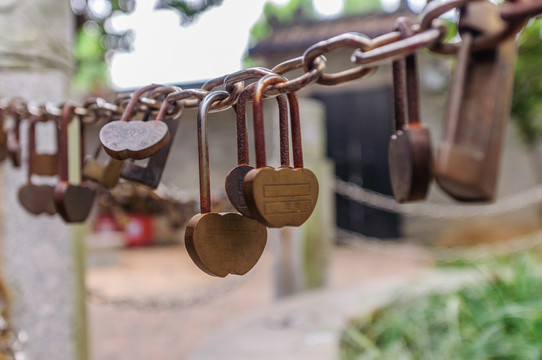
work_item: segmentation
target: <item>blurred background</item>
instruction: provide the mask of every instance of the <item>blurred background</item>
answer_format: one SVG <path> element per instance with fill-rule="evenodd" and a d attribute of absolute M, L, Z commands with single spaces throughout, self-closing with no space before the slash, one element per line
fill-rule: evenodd
<path fill-rule="evenodd" d="M 542 184 L 542 154 L 539 141 L 542 132 L 541 21 L 530 21 L 518 39 L 519 48 L 511 115 L 502 158 L 496 202 L 487 204 L 462 204 L 451 199 L 433 183 L 427 201 L 399 206 L 393 198 L 388 167 L 388 142 L 393 131 L 392 64 L 384 63 L 369 77 L 335 86 L 311 85 L 299 91 L 305 165 L 316 173 L 320 184 L 319 205 L 308 222 L 299 228 L 268 229 L 268 245 L 256 267 L 243 277 L 212 278 L 197 268 L 188 255 L 183 244 L 185 223 L 199 211 L 196 110 L 185 109 L 161 183 L 155 191 L 127 180 L 100 196 L 88 224 L 64 231 L 65 225 L 45 219 L 24 231 L 29 216 L 10 206 L 14 186 L 22 177 L 3 172 L 4 220 L 14 215 L 19 220 L 3 224 L 2 254 L 5 277 L 14 290 L 14 322 L 28 333 L 27 358 L 88 359 L 371 359 L 470 358 L 536 359 L 541 355 L 542 307 L 539 303 Z M 199 88 L 205 81 L 252 66 L 271 68 L 285 60 L 299 56 L 312 44 L 346 32 L 359 32 L 373 38 L 390 32 L 397 17 L 405 16 L 416 22 L 425 0 L 150 0 L 72 0 L 69 7 L 48 0 L 28 1 L 0 3 L 0 15 L 6 19 L 0 43 L 3 97 L 19 95 L 42 101 L 84 100 L 89 97 L 113 98 L 116 91 L 132 91 L 151 82 Z M 442 136 L 445 110 L 455 57 L 436 55 L 425 50 L 418 53 L 421 121 L 430 128 L 435 149 Z M 223 187 L 225 175 L 236 165 L 235 112 L 228 110 L 210 115 L 211 185 L 214 211 L 232 211 Z M 272 121 L 265 121 L 269 164 L 278 164 L 278 128 Z M 351 67 L 349 49 L 327 54 L 327 73 Z M 99 127 L 87 129 L 87 152 L 97 147 Z M 454 40 L 457 13 L 453 10 L 443 15 Z M 278 118 L 276 105 L 265 103 L 266 119 Z M 249 134 L 252 139 L 251 112 L 248 106 Z M 77 237 L 85 250 L 69 243 Z M 299 70 L 286 75 L 291 79 L 303 73 Z"/>

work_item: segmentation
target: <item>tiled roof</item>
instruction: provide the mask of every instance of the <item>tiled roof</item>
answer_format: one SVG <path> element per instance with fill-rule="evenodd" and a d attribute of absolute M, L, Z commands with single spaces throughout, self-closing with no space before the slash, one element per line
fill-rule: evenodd
<path fill-rule="evenodd" d="M 357 32 L 362 33 L 372 38 L 383 34 L 392 30 L 395 20 L 400 16 L 406 16 L 412 19 L 416 19 L 416 15 L 410 12 L 396 12 L 394 13 L 382 13 L 367 15 L 361 15 L 329 20 L 324 20 L 307 22 L 307 21 L 287 26 L 274 28 L 270 35 L 249 50 L 249 54 L 254 57 L 263 57 L 285 53 L 297 52 L 301 53 L 307 48 L 315 43 L 346 32 Z"/>

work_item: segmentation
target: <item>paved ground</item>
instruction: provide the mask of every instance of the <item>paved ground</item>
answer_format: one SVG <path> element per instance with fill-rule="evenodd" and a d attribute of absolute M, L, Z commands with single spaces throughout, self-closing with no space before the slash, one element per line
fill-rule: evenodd
<path fill-rule="evenodd" d="M 182 247 L 164 247 L 162 248 L 128 249 L 121 251 L 117 266 L 90 269 L 88 276 L 88 286 L 95 293 L 111 298 L 135 300 L 135 304 L 118 303 L 114 306 L 103 304 L 97 299 L 90 300 L 89 313 L 92 359 L 99 360 L 172 360 L 192 358 L 201 359 L 223 358 L 217 353 L 202 352 L 202 348 L 211 351 L 216 339 L 216 351 L 223 351 L 225 335 L 232 329 L 242 329 L 246 319 L 257 316 L 284 303 L 303 303 L 303 298 L 284 300 L 275 299 L 273 287 L 273 252 L 266 251 L 260 262 L 248 276 L 218 279 L 208 276 L 195 267 Z M 334 306 L 340 306 L 340 294 L 348 293 L 349 289 L 370 288 L 400 283 L 424 273 L 429 263 L 427 254 L 423 249 L 406 245 L 391 246 L 386 244 L 373 244 L 345 247 L 334 247 L 329 282 L 325 292 L 327 298 L 334 299 Z M 296 317 L 273 317 L 271 313 L 265 320 L 268 328 L 287 327 L 296 322 Z M 322 342 L 331 340 L 325 333 L 316 333 L 307 341 Z M 172 306 L 168 311 L 160 308 Z M 134 309 L 133 304 L 144 309 Z M 258 341 L 252 341 L 256 347 Z"/>

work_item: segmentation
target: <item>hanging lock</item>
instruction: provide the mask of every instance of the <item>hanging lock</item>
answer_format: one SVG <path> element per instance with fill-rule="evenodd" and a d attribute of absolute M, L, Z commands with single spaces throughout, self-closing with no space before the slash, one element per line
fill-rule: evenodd
<path fill-rule="evenodd" d="M 499 170 L 499 166 L 506 126 L 509 117 L 514 73 L 514 67 L 517 51 L 514 35 L 498 43 L 495 47 L 479 51 L 472 51 L 473 40 L 478 36 L 501 32 L 508 24 L 501 19 L 498 6 L 486 1 L 467 2 L 461 9 L 458 28 L 462 39 L 450 90 L 444 136 L 437 152 L 435 167 L 435 177 L 440 187 L 451 196 L 462 201 L 489 201 L 494 198 Z"/>
<path fill-rule="evenodd" d="M 7 146 L 8 154 L 10 160 L 13 166 L 17 168 L 21 166 L 21 158 L 22 156 L 20 138 L 20 126 L 22 119 L 21 107 L 25 105 L 23 100 L 20 98 L 15 98 L 9 102 L 8 108 L 13 120 L 8 132 Z"/>
<path fill-rule="evenodd" d="M 4 129 L 5 124 L 4 124 L 6 108 L 5 107 L 0 105 L 0 162 L 4 161 L 8 156 L 8 132 Z"/>
<path fill-rule="evenodd" d="M 55 188 L 55 203 L 57 211 L 66 223 L 76 223 L 85 221 L 91 211 L 96 193 L 94 190 L 81 183 L 81 168 L 84 157 L 84 126 L 80 121 L 80 132 L 75 140 L 78 145 L 79 149 L 69 150 L 68 131 L 68 125 L 76 118 L 75 109 L 75 105 L 69 104 L 63 106 L 59 129 L 59 161 L 58 165 L 59 175 L 59 181 Z M 73 158 L 70 162 L 69 154 L 77 154 L 80 156 Z M 69 169 L 75 164 L 75 168 Z"/>
<path fill-rule="evenodd" d="M 432 149 L 429 129 L 420 124 L 417 62 L 415 53 L 398 60 L 393 61 L 393 88 L 395 120 L 395 132 L 390 139 L 389 148 L 389 168 L 392 188 L 395 198 L 400 203 L 425 199 L 432 179 Z M 396 22 L 395 28 L 406 38 L 414 35 L 411 20 L 402 16 Z M 408 115 L 408 122 L 407 122 L 404 115 Z"/>
<path fill-rule="evenodd" d="M 163 87 L 152 93 L 150 97 L 161 96 L 165 96 L 158 114 L 155 121 L 166 124 L 169 134 L 169 138 L 164 146 L 155 154 L 149 157 L 146 167 L 137 164 L 133 161 L 129 161 L 125 162 L 122 168 L 121 175 L 125 179 L 143 184 L 153 189 L 157 188 L 160 182 L 178 127 L 180 122 L 183 109 L 182 101 L 177 103 L 176 95 L 184 95 L 183 90 L 177 87 Z M 169 119 L 165 119 L 168 109 L 173 106 L 174 112 Z"/>
<path fill-rule="evenodd" d="M 252 170 L 245 176 L 243 188 L 246 201 L 249 208 L 254 217 L 263 224 L 269 227 L 278 228 L 286 226 L 300 226 L 309 218 L 313 211 L 318 197 L 318 182 L 313 172 L 303 167 L 303 159 L 301 139 L 301 133 L 297 97 L 295 93 L 287 93 L 290 109 L 291 133 L 292 139 L 294 168 L 285 167 L 277 169 L 267 168 L 265 149 L 265 142 L 263 118 L 263 96 L 266 88 L 273 84 L 285 82 L 283 77 L 276 75 L 267 75 L 258 81 L 253 98 L 253 112 L 257 169 Z"/>
<path fill-rule="evenodd" d="M 230 274 L 243 275 L 253 268 L 263 253 L 267 240 L 267 233 L 266 228 L 255 220 L 248 218 L 237 213 L 211 213 L 209 157 L 208 148 L 208 111 L 213 103 L 226 99 L 230 94 L 226 91 L 215 91 L 206 96 L 200 105 L 197 116 L 198 132 L 199 175 L 200 185 L 200 213 L 191 218 L 186 227 L 185 242 L 188 253 L 197 266 L 209 275 L 224 277 Z"/>
<path fill-rule="evenodd" d="M 85 156 L 84 163 L 82 171 L 82 175 L 84 179 L 90 180 L 95 182 L 107 189 L 110 189 L 116 186 L 119 180 L 121 171 L 122 169 L 123 161 L 108 157 L 107 163 L 102 163 L 98 161 L 102 145 L 100 142 L 95 150 L 93 155 L 89 155 Z"/>
<path fill-rule="evenodd" d="M 168 128 L 164 122 L 157 120 L 148 121 L 136 120 L 131 120 L 138 102 L 144 93 L 160 87 L 162 85 L 153 84 L 138 90 L 133 95 L 125 109 L 120 120 L 110 122 L 103 127 L 100 131 L 99 138 L 106 152 L 112 157 L 119 160 L 125 160 L 129 158 L 138 159 L 145 159 L 155 154 L 167 144 L 170 136 Z"/>
<path fill-rule="evenodd" d="M 44 116 L 32 116 L 29 118 L 28 131 L 28 154 L 27 183 L 18 189 L 18 199 L 21 205 L 30 213 L 34 215 L 39 215 L 44 213 L 50 215 L 56 214 L 55 199 L 54 194 L 55 190 L 54 186 L 46 184 L 37 185 L 32 182 L 32 175 L 51 176 L 56 176 L 58 167 L 58 127 L 55 120 L 54 124 L 57 147 L 57 152 L 52 154 L 40 153 L 36 152 L 36 126 L 38 122 L 45 122 L 50 120 Z"/>
<path fill-rule="evenodd" d="M 247 205 L 243 189 L 244 178 L 248 172 L 254 169 L 249 163 L 248 133 L 246 123 L 246 103 L 249 97 L 253 94 L 256 83 L 252 83 L 242 92 L 235 107 L 237 123 L 237 142 L 238 164 L 227 176 L 225 182 L 225 187 L 226 193 L 231 203 L 238 212 L 247 217 L 254 218 L 250 210 Z M 288 108 L 286 99 L 284 95 L 280 95 L 276 97 L 278 103 L 280 118 L 279 123 L 281 158 L 281 167 L 289 167 L 289 148 L 288 125 Z"/>

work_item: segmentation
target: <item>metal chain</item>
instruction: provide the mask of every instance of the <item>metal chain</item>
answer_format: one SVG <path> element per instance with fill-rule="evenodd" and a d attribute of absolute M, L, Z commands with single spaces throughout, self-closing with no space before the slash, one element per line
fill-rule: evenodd
<path fill-rule="evenodd" d="M 208 303 L 220 297 L 233 291 L 253 276 L 257 269 L 255 268 L 243 277 L 236 277 L 208 288 L 196 292 L 188 296 L 171 299 L 155 298 L 148 299 L 132 297 L 113 297 L 94 289 L 87 289 L 87 301 L 92 304 L 96 305 L 112 307 L 119 310 L 133 310 L 149 312 L 172 311 L 180 310 Z"/>
<path fill-rule="evenodd" d="M 360 33 L 345 33 L 317 43 L 309 47 L 302 56 L 287 60 L 275 66 L 271 70 L 259 67 L 247 69 L 208 80 L 201 88 L 182 89 L 178 87 L 165 86 L 157 89 L 147 97 L 141 97 L 138 101 L 135 112 L 156 116 L 164 101 L 171 103 L 165 118 L 175 117 L 183 108 L 198 107 L 203 98 L 214 90 L 224 89 L 230 93 L 228 97 L 214 105 L 212 111 L 220 111 L 228 109 L 235 104 L 247 81 L 256 79 L 271 73 L 282 75 L 297 69 L 304 69 L 302 75 L 271 86 L 266 91 L 265 96 L 275 96 L 281 93 L 296 92 L 312 84 L 335 85 L 365 77 L 373 73 L 382 62 L 394 60 L 425 48 L 439 54 L 455 55 L 460 43 L 443 43 L 449 29 L 437 18 L 448 11 L 461 8 L 470 2 L 479 0 L 436 0 L 429 3 L 422 12 L 419 24 L 412 24 L 413 37 L 403 38 L 399 32 L 394 31 L 372 39 Z M 472 48 L 477 50 L 495 46 L 506 38 L 515 35 L 529 18 L 542 13 L 542 5 L 540 0 L 519 0 L 509 2 L 499 8 L 505 26 L 498 32 L 477 37 Z M 118 120 L 122 114 L 131 96 L 129 92 L 118 93 L 113 103 L 101 98 L 90 98 L 75 108 L 75 113 L 81 117 L 84 123 L 94 123 Z M 326 72 L 326 61 L 324 54 L 351 47 L 353 51 L 351 58 L 354 67 L 332 74 Z M 49 104 L 39 106 L 21 103 L 17 110 L 24 118 L 31 113 L 30 107 L 37 108 L 44 119 L 59 118 L 60 107 Z M 9 110 L 0 103 L 0 107 L 9 114 Z"/>
<path fill-rule="evenodd" d="M 461 219 L 472 218 L 477 216 L 488 217 L 501 215 L 512 212 L 531 206 L 539 204 L 542 200 L 542 185 L 538 185 L 513 195 L 510 195 L 500 199 L 498 203 L 485 205 L 435 204 L 437 203 L 401 204 L 397 203 L 394 198 L 377 192 L 366 189 L 356 184 L 335 178 L 335 192 L 340 195 L 351 200 L 368 205 L 374 208 L 413 217 L 422 217 L 436 219 Z"/>

